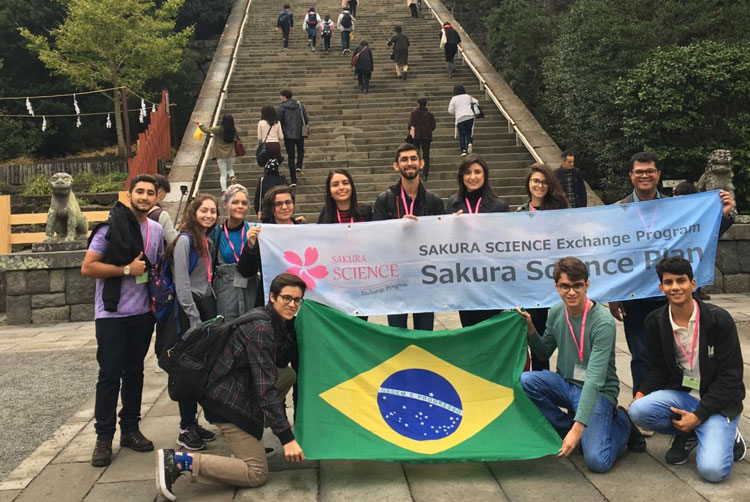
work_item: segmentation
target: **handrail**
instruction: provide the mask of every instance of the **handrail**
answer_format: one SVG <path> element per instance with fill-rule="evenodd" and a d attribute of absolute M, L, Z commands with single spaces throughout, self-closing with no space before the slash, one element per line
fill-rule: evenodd
<path fill-rule="evenodd" d="M 219 100 L 214 110 L 213 116 L 211 122 L 213 128 L 218 124 L 220 114 L 226 97 L 227 91 L 237 60 L 237 56 L 243 37 L 245 27 L 249 14 L 249 10 L 253 0 L 248 0 L 235 44 L 231 59 L 231 63 L 224 80 Z M 210 136 L 208 141 L 201 155 L 200 164 L 196 177 L 193 182 L 190 198 L 195 198 L 198 193 L 209 155 L 208 154 L 213 147 L 214 137 Z"/>
<path fill-rule="evenodd" d="M 544 163 L 541 157 L 532 146 L 528 140 L 518 127 L 514 120 L 503 106 L 495 93 L 487 83 L 471 60 L 466 54 L 464 50 L 459 46 L 462 60 L 471 70 L 479 82 L 481 90 L 484 90 L 485 94 L 495 105 L 507 121 L 509 125 L 509 129 L 516 134 L 517 143 L 520 139 L 520 141 L 537 163 Z M 423 0 L 431 11 L 433 17 L 440 22 L 441 28 L 444 23 L 440 16 L 434 10 L 429 0 Z"/>

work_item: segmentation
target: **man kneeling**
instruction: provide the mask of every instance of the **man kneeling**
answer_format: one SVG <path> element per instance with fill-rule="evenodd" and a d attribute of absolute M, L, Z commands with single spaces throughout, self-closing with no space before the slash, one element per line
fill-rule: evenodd
<path fill-rule="evenodd" d="M 640 426 L 661 433 L 674 435 L 670 448 L 666 454 L 666 462 L 673 465 L 686 463 L 692 449 L 697 446 L 697 468 L 702 477 L 709 482 L 719 482 L 731 473 L 733 462 L 745 458 L 746 447 L 738 426 L 745 390 L 743 379 L 743 361 L 735 322 L 727 311 L 693 298 L 692 293 L 696 286 L 691 265 L 685 258 L 672 257 L 663 260 L 655 267 L 660 280 L 659 289 L 667 296 L 668 304 L 649 314 L 645 322 L 647 347 L 652 369 L 629 408 L 634 422 Z"/>
<path fill-rule="evenodd" d="M 295 372 L 288 366 L 288 356 L 296 343 L 285 323 L 293 319 L 301 303 L 306 287 L 305 283 L 295 275 L 283 272 L 271 282 L 269 303 L 261 308 L 267 313 L 269 320 L 255 320 L 239 325 L 229 337 L 225 347 L 209 377 L 208 396 L 202 403 L 207 420 L 215 424 L 226 439 L 235 458 L 163 449 L 157 451 L 156 482 L 158 491 L 169 500 L 177 500 L 171 487 L 181 474 L 189 472 L 192 480 L 209 484 L 220 484 L 242 487 L 256 487 L 264 484 L 268 475 L 268 467 L 264 445 L 261 441 L 265 422 L 282 443 L 287 462 L 301 462 L 305 460 L 303 452 L 296 440 L 286 416 L 284 398 L 296 380 Z"/>
<path fill-rule="evenodd" d="M 536 331 L 529 314 L 518 309 L 527 321 L 529 344 L 534 355 L 541 360 L 547 360 L 559 348 L 556 374 L 548 370 L 521 373 L 522 388 L 564 440 L 558 456 L 570 456 L 580 441 L 586 465 L 593 472 L 606 472 L 611 469 L 616 459 L 627 447 L 633 451 L 643 452 L 646 448 L 645 440 L 630 420 L 626 411 L 616 405 L 619 388 L 615 365 L 615 323 L 607 308 L 589 299 L 586 293 L 589 287 L 588 270 L 582 261 L 573 257 L 566 257 L 555 262 L 553 275 L 556 289 L 563 301 L 550 308 L 544 336 L 540 336 Z"/>

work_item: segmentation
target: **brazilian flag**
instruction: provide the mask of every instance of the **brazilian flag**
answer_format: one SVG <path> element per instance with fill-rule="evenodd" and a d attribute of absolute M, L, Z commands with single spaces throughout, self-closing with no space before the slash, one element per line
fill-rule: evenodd
<path fill-rule="evenodd" d="M 387 461 L 475 461 L 529 459 L 557 453 L 561 443 L 559 436 L 525 395 L 520 383 L 520 375 L 526 360 L 526 323 L 518 314 L 509 312 L 477 325 L 459 330 L 435 332 L 413 331 L 372 324 L 311 301 L 305 301 L 295 321 L 300 351 L 300 396 L 295 433 L 308 459 L 363 459 Z"/>

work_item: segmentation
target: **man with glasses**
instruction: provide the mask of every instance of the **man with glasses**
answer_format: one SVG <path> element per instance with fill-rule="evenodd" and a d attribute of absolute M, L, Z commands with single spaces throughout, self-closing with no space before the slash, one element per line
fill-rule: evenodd
<path fill-rule="evenodd" d="M 190 475 L 192 481 L 238 487 L 257 487 L 264 484 L 268 475 L 268 464 L 262 439 L 265 422 L 282 443 L 286 461 L 296 463 L 305 461 L 304 453 L 295 438 L 286 415 L 285 397 L 297 378 L 294 370 L 288 366 L 289 356 L 296 348 L 295 338 L 286 323 L 293 320 L 303 299 L 306 285 L 298 276 L 283 272 L 271 282 L 269 303 L 263 307 L 258 307 L 264 317 L 240 324 L 230 336 L 209 377 L 208 396 L 202 403 L 206 419 L 215 424 L 227 441 L 233 457 L 227 457 L 162 449 L 157 451 L 156 485 L 158 492 L 171 501 L 176 500 L 172 487 L 182 474 Z"/>
<path fill-rule="evenodd" d="M 619 383 L 615 366 L 615 323 L 607 309 L 587 297 L 589 285 L 588 270 L 582 261 L 574 257 L 565 257 L 555 262 L 553 274 L 556 288 L 562 301 L 550 308 L 545 331 L 542 337 L 537 332 L 528 313 L 517 309 L 527 322 L 528 328 L 527 334 L 532 353 L 539 359 L 548 360 L 558 348 L 557 372 L 547 370 L 521 373 L 521 382 L 525 392 L 564 440 L 558 455 L 565 458 L 570 455 L 580 443 L 587 467 L 594 472 L 608 472 L 617 458 L 626 448 L 643 453 L 646 449 L 645 440 L 622 407 L 617 406 Z"/>
<path fill-rule="evenodd" d="M 380 194 L 376 200 L 373 215 L 373 221 L 405 218 L 417 221 L 417 216 L 444 215 L 444 206 L 441 198 L 435 194 L 426 190 L 420 180 L 420 171 L 424 166 L 424 162 L 421 158 L 420 153 L 414 145 L 404 143 L 397 148 L 394 158 L 393 169 L 401 174 L 399 182 Z M 434 323 L 434 312 L 429 312 L 413 313 L 414 329 L 432 331 Z M 408 314 L 391 314 L 387 316 L 389 326 L 406 328 Z"/>

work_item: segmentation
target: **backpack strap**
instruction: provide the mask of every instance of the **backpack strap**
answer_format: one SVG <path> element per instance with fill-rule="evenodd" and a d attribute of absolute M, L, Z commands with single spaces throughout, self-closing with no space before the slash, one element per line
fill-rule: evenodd
<path fill-rule="evenodd" d="M 271 317 L 261 306 L 260 308 L 256 308 L 231 321 L 230 325 L 234 326 L 257 320 L 271 321 Z"/>
<path fill-rule="evenodd" d="M 186 236 L 189 242 L 190 249 L 189 258 L 189 274 L 192 274 L 197 264 L 199 257 L 193 246 L 193 242 L 192 238 L 190 234 L 186 232 L 182 232 L 180 235 Z"/>

